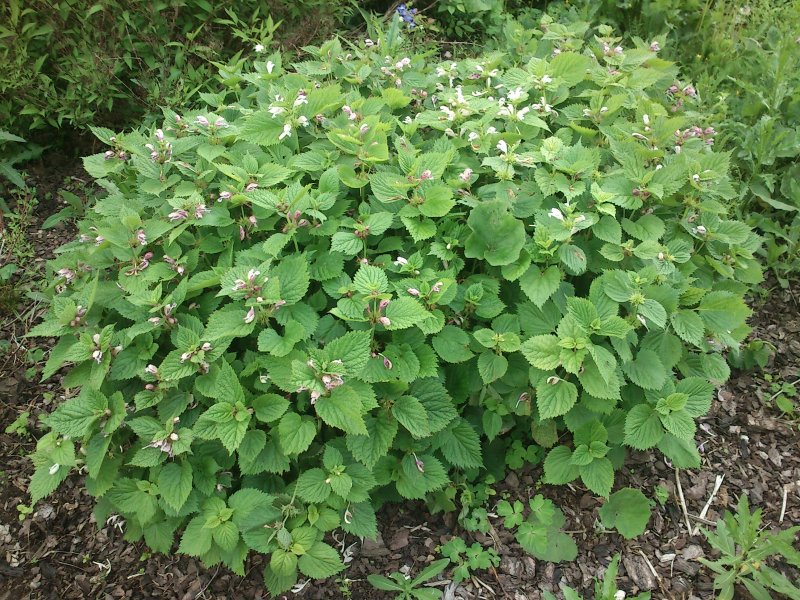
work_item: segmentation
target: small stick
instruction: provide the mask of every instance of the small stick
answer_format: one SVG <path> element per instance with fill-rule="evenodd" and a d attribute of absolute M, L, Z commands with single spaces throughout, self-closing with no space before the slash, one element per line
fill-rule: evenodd
<path fill-rule="evenodd" d="M 786 484 L 783 487 L 783 493 L 782 506 L 780 514 L 779 521 L 782 523 L 784 519 L 787 505 L 788 490 Z"/>
<path fill-rule="evenodd" d="M 713 521 L 707 519 L 692 515 L 689 515 L 690 519 L 711 526 L 713 526 L 717 524 Z"/>
<path fill-rule="evenodd" d="M 701 511 L 700 516 L 699 514 L 700 519 L 705 519 L 706 516 L 720 488 L 725 476 L 724 475 L 717 475 L 716 478 L 714 487 L 712 492 L 708 500 Z M 699 525 L 697 525 L 691 535 L 697 535 L 699 532 Z"/>
<path fill-rule="evenodd" d="M 675 475 L 679 499 L 682 510 L 686 521 L 688 531 L 691 535 L 692 529 L 686 504 L 679 475 L 679 471 L 676 467 L 675 471 Z"/>

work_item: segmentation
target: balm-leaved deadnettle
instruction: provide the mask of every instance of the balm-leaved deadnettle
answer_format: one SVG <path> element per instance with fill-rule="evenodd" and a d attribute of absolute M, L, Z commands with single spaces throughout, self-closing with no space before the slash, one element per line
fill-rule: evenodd
<path fill-rule="evenodd" d="M 102 520 L 115 513 L 125 518 L 127 536 L 164 553 L 172 548 L 241 573 L 250 550 L 270 555 L 264 579 L 273 594 L 287 589 L 301 576 L 323 579 L 345 568 L 324 534 L 336 529 L 367 538 L 376 534 L 375 507 L 385 501 L 428 498 L 460 478 L 500 472 L 512 443 L 545 446 L 544 483 L 577 482 L 607 498 L 628 449 L 657 449 L 679 468 L 700 464 L 693 440 L 696 419 L 709 410 L 713 389 L 730 375 L 722 353 L 748 334 L 743 294 L 761 275 L 753 254 L 760 242 L 747 226 L 727 217 L 728 154 L 714 152 L 701 136 L 675 135 L 695 125 L 688 113 L 670 110 L 668 89 L 677 83 L 677 70 L 646 44 L 622 49 L 603 27 L 584 43 L 585 24 L 557 25 L 531 32 L 510 21 L 504 51 L 454 62 L 434 62 L 400 42 L 398 22 L 376 41 L 346 48 L 337 39 L 310 51 L 313 59 L 285 68 L 277 55 L 256 62 L 254 71 L 223 73 L 229 90 L 205 95 L 206 109 L 179 115 L 168 111 L 161 129 L 123 134 L 94 130 L 113 149 L 85 159 L 86 168 L 105 192 L 51 265 L 53 276 L 51 311 L 31 335 L 58 337 L 43 374 L 49 378 L 66 364 L 67 398 L 45 420 L 51 430 L 38 444 L 31 490 L 34 502 L 53 491 L 73 468 L 81 468 Z"/>

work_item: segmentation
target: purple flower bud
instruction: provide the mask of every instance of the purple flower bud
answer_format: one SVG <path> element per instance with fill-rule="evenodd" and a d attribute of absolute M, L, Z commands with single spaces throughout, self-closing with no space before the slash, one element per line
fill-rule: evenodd
<path fill-rule="evenodd" d="M 432 179 L 432 175 L 431 171 L 426 169 L 426 170 L 421 173 L 420 178 L 423 181 Z"/>
<path fill-rule="evenodd" d="M 154 365 L 149 363 L 145 369 L 145 372 L 151 375 L 156 376 L 157 376 L 158 372 L 158 368 Z"/>
<path fill-rule="evenodd" d="M 104 153 L 104 158 L 105 160 L 109 160 L 115 157 L 116 155 L 117 154 L 113 151 L 109 150 Z"/>
<path fill-rule="evenodd" d="M 240 241 L 242 241 L 245 239 L 246 235 L 246 233 L 243 226 L 240 225 L 239 228 L 239 233 Z"/>
<path fill-rule="evenodd" d="M 203 116 L 199 116 L 196 118 L 196 122 L 200 125 L 204 127 L 208 127 L 210 124 L 207 118 Z"/>
<path fill-rule="evenodd" d="M 250 307 L 250 309 L 249 310 L 244 318 L 244 322 L 248 324 L 252 323 L 255 319 L 255 312 L 254 307 Z"/>
<path fill-rule="evenodd" d="M 147 243 L 146 235 L 144 231 L 144 230 L 141 229 L 137 231 L 136 235 L 138 243 L 142 246 L 145 246 Z"/>
<path fill-rule="evenodd" d="M 230 199 L 232 197 L 232 193 L 228 191 L 224 191 L 219 193 L 218 200 L 219 201 Z"/>
<path fill-rule="evenodd" d="M 189 214 L 186 210 L 178 209 L 168 214 L 168 218 L 172 221 L 179 221 L 184 220 L 188 218 Z"/>
<path fill-rule="evenodd" d="M 206 214 L 211 211 L 203 204 L 199 204 L 195 209 L 195 217 L 196 219 L 200 219 Z"/>
<path fill-rule="evenodd" d="M 437 283 L 433 286 L 432 287 L 432 292 L 436 293 L 440 292 L 443 285 L 443 281 L 437 281 Z"/>
<path fill-rule="evenodd" d="M 155 133 L 155 137 L 160 141 L 163 141 L 164 139 L 164 134 L 162 129 L 157 129 Z"/>
<path fill-rule="evenodd" d="M 418 297 L 422 294 L 421 293 L 418 289 L 414 288 L 408 288 L 407 291 L 410 295 L 417 297 Z"/>
<path fill-rule="evenodd" d="M 202 344 L 201 349 L 202 351 L 207 352 L 212 350 L 212 346 L 209 342 L 205 342 L 207 343 Z"/>
<path fill-rule="evenodd" d="M 384 316 L 379 317 L 379 321 L 383 326 L 387 327 L 391 325 L 391 323 L 390 319 Z"/>
<path fill-rule="evenodd" d="M 258 183 L 252 182 L 245 187 L 245 192 L 250 192 L 258 188 Z"/>
<path fill-rule="evenodd" d="M 424 467 L 424 462 L 419 459 L 416 455 L 414 455 L 416 466 L 416 467 L 420 473 L 424 473 L 425 472 Z"/>
<path fill-rule="evenodd" d="M 228 125 L 224 118 L 220 117 L 215 121 L 214 125 L 218 128 L 223 128 L 228 127 Z"/>
<path fill-rule="evenodd" d="M 390 303 L 390 300 L 385 299 L 380 301 L 378 311 L 379 309 L 379 312 L 384 310 Z"/>
<path fill-rule="evenodd" d="M 383 364 L 385 368 L 390 370 L 393 368 L 393 364 L 392 363 L 389 359 L 384 356 L 383 359 Z"/>

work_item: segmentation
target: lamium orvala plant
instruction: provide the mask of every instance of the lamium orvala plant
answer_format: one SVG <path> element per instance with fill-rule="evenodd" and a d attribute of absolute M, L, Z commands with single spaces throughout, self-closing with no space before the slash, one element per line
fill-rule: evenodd
<path fill-rule="evenodd" d="M 34 503 L 54 490 L 75 469 L 84 474 L 86 489 L 97 498 L 97 520 L 124 519 L 127 539 L 142 539 L 156 552 L 179 551 L 242 573 L 250 550 L 269 555 L 264 581 L 273 595 L 290 588 L 299 577 L 326 578 L 345 568 L 325 534 L 338 529 L 361 538 L 376 536 L 375 508 L 388 501 L 437 498 L 458 482 L 503 474 L 506 450 L 515 442 L 544 448 L 543 483 L 581 485 L 606 498 L 628 451 L 658 449 L 677 467 L 698 466 L 694 423 L 709 410 L 714 388 L 730 376 L 724 353 L 747 336 L 745 291 L 762 276 L 753 254 L 760 242 L 747 226 L 726 216 L 733 189 L 727 176 L 729 156 L 691 135 L 691 94 L 677 107 L 672 90 L 689 86 L 650 42 L 623 48 L 609 29 L 544 21 L 537 31 L 509 21 L 501 50 L 473 58 L 438 60 L 432 50 L 407 46 L 397 18 L 388 30 L 353 44 L 336 39 L 309 51 L 311 59 L 286 67 L 277 55 L 259 57 L 252 72 L 223 71 L 218 94 L 204 94 L 205 110 L 166 113 L 162 128 L 121 133 L 94 129 L 109 149 L 84 161 L 104 193 L 53 262 L 50 312 L 31 334 L 58 338 L 42 375 L 50 377 L 64 368 L 65 399 L 44 420 L 50 431 L 38 441 L 30 490 Z"/>

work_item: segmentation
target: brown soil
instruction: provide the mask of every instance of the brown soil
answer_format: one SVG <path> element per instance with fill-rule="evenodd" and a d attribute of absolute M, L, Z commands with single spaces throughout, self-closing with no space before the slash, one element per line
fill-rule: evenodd
<path fill-rule="evenodd" d="M 248 561 L 246 577 L 237 577 L 224 568 L 205 569 L 197 560 L 182 555 L 149 555 L 143 543 L 127 543 L 113 524 L 94 523 L 91 498 L 84 492 L 80 476 L 72 475 L 53 496 L 40 503 L 34 515 L 20 522 L 16 506 L 27 502 L 26 488 L 32 469 L 27 456 L 41 432 L 35 416 L 47 410 L 60 391 L 56 382 L 37 383 L 36 366 L 26 361 L 36 342 L 22 338 L 25 329 L 38 319 L 42 308 L 21 298 L 16 309 L 0 316 L 0 338 L 10 341 L 10 349 L 0 356 L 0 453 L 2 460 L 0 495 L 0 599 L 154 598 L 184 600 L 199 598 L 224 600 L 269 598 L 262 580 L 264 557 L 254 556 Z M 410 565 L 414 573 L 438 556 L 435 547 L 455 534 L 496 548 L 503 560 L 495 570 L 479 573 L 444 596 L 450 599 L 496 598 L 514 600 L 539 600 L 544 590 L 556 592 L 561 582 L 591 596 L 592 578 L 602 573 L 614 554 L 622 553 L 619 586 L 630 594 L 651 589 L 654 598 L 713 598 L 712 577 L 697 559 L 712 553 L 701 534 L 689 533 L 676 491 L 676 473 L 660 456 L 634 452 L 616 483 L 636 487 L 652 498 L 658 485 L 671 492 L 664 506 L 656 505 L 646 534 L 630 542 L 598 525 L 599 501 L 579 486 L 535 488 L 539 470 L 525 467 L 495 486 L 498 494 L 525 501 L 535 493 L 544 493 L 561 507 L 580 550 L 576 562 L 557 565 L 537 561 L 525 554 L 499 518 L 491 517 L 493 529 L 488 536 L 462 531 L 453 515 L 430 515 L 422 503 L 388 506 L 379 514 L 380 539 L 363 545 L 352 537 L 337 540 L 344 549 L 355 543 L 349 568 L 338 581 L 310 582 L 301 592 L 283 596 L 296 599 L 347 598 L 366 600 L 389 598 L 366 583 L 369 573 L 389 573 Z M 719 391 L 711 413 L 701 421 L 697 439 L 702 448 L 703 468 L 679 473 L 688 513 L 697 517 L 711 495 L 717 475 L 725 478 L 705 518 L 713 521 L 735 505 L 740 494 L 748 493 L 753 506 L 762 506 L 767 527 L 800 525 L 800 411 L 790 418 L 774 407 L 772 382 L 795 382 L 800 375 L 800 286 L 789 290 L 774 289 L 753 317 L 754 337 L 772 342 L 778 350 L 764 372 L 738 373 Z M 64 183 L 81 187 L 80 163 L 29 169 L 41 200 L 49 190 L 54 199 Z M 29 232 L 40 262 L 52 256 L 53 249 L 75 234 L 69 226 L 43 232 L 38 227 L 56 205 L 41 201 Z M 30 412 L 26 434 L 1 432 L 23 412 Z M 796 579 L 797 570 L 786 571 Z"/>

